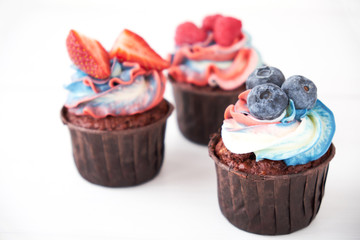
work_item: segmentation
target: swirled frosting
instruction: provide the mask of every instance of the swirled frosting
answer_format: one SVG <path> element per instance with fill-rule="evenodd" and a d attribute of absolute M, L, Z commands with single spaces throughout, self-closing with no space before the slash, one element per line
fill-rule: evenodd
<path fill-rule="evenodd" d="M 213 86 L 218 86 L 224 90 L 232 90 L 237 88 L 244 84 L 247 78 L 254 69 L 261 64 L 260 56 L 256 50 L 251 45 L 251 41 L 248 34 L 243 34 L 243 38 L 239 41 L 231 45 L 226 47 L 216 44 L 213 38 L 213 34 L 209 33 L 207 38 L 204 42 L 188 45 L 178 46 L 174 54 L 170 56 L 171 65 L 167 72 L 175 81 L 189 83 L 199 86 L 204 86 L 208 85 Z"/>
<path fill-rule="evenodd" d="M 72 77 L 72 82 L 65 87 L 69 92 L 65 105 L 71 113 L 78 115 L 89 115 L 95 118 L 102 118 L 108 116 L 114 116 L 131 115 L 149 110 L 155 106 L 163 99 L 163 95 L 165 88 L 166 79 L 160 71 L 156 70 L 144 70 L 138 63 L 126 62 L 119 63 L 115 58 L 111 62 L 111 74 L 109 78 L 100 80 L 92 77 L 85 73 L 75 66 L 76 73 Z"/>
<path fill-rule="evenodd" d="M 271 121 L 262 121 L 255 118 L 249 113 L 246 100 L 250 89 L 239 95 L 239 99 L 235 105 L 230 105 L 225 112 L 225 119 L 223 123 L 221 134 L 225 147 L 234 153 L 239 154 L 255 152 L 257 162 L 264 159 L 277 160 L 283 160 L 288 166 L 293 165 L 305 164 L 309 162 L 317 159 L 324 155 L 330 146 L 335 130 L 335 121 L 333 113 L 318 99 L 313 108 L 308 110 L 296 110 L 294 104 L 291 99 L 288 107 L 280 117 Z"/>

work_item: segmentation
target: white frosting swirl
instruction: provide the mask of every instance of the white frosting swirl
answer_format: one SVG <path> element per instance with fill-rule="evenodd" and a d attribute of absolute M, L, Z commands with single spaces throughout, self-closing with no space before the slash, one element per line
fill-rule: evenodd
<path fill-rule="evenodd" d="M 253 125 L 249 126 L 243 123 L 239 123 L 234 119 L 225 119 L 222 128 L 222 138 L 225 146 L 232 152 L 238 154 L 253 152 L 255 153 L 257 161 L 265 159 L 276 160 L 284 160 L 287 165 L 294 165 L 303 164 L 317 159 L 322 156 L 326 152 L 330 145 L 335 131 L 335 121 L 332 113 L 321 101 L 317 100 L 315 107 L 305 112 L 296 110 L 291 99 L 290 104 L 287 110 L 286 116 L 278 123 L 262 125 Z"/>

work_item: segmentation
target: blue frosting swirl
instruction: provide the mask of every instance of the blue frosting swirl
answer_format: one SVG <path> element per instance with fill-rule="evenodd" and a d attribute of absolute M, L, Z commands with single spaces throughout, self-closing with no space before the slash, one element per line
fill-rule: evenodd
<path fill-rule="evenodd" d="M 291 99 L 286 114 L 279 123 L 264 125 L 256 125 L 248 126 L 238 122 L 233 119 L 225 119 L 222 128 L 222 137 L 225 145 L 231 152 L 239 154 L 251 152 L 255 153 L 257 162 L 264 159 L 277 160 L 284 160 L 287 166 L 304 164 L 317 159 L 324 155 L 329 148 L 335 132 L 335 121 L 333 113 L 319 99 L 313 108 L 308 110 L 296 110 L 293 101 Z"/>
<path fill-rule="evenodd" d="M 134 114 L 148 110 L 158 103 L 162 98 L 165 86 L 165 81 L 161 73 L 154 70 L 149 72 L 142 69 L 138 64 L 120 63 L 116 60 L 111 60 L 111 74 L 109 78 L 104 80 L 95 79 L 79 69 L 75 67 L 76 72 L 72 77 L 72 82 L 64 87 L 69 93 L 65 105 L 72 113 L 79 115 L 90 115 L 97 118 L 104 117 L 110 115 L 114 116 Z"/>

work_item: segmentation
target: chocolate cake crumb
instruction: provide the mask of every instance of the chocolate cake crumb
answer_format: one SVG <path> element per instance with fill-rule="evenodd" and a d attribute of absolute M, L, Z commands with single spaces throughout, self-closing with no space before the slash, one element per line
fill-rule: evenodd
<path fill-rule="evenodd" d="M 77 126 L 83 127 L 88 129 L 105 130 L 120 130 L 131 129 L 140 127 L 148 125 L 160 119 L 168 113 L 169 108 L 167 102 L 163 99 L 157 106 L 145 112 L 133 115 L 125 116 L 108 116 L 104 118 L 94 118 L 90 116 L 86 115 L 76 115 L 67 111 L 65 116 L 69 122 Z"/>
<path fill-rule="evenodd" d="M 316 160 L 310 162 L 306 164 L 293 166 L 287 166 L 283 160 L 277 161 L 265 159 L 257 162 L 256 157 L 254 153 L 236 154 L 229 151 L 225 146 L 222 139 L 221 137 L 215 147 L 215 153 L 220 160 L 225 164 L 232 168 L 232 169 L 255 175 L 278 175 L 295 174 L 317 166 L 319 165 L 327 159 L 329 154 L 329 150 L 320 158 Z"/>

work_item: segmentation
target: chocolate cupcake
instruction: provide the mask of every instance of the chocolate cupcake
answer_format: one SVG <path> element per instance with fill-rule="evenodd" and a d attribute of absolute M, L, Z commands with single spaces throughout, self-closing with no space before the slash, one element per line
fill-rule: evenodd
<path fill-rule="evenodd" d="M 335 130 L 335 120 L 331 111 L 317 98 L 316 87 L 311 80 L 299 75 L 288 78 L 285 82 L 272 74 L 280 70 L 269 67 L 255 69 L 254 74 L 248 79 L 248 83 L 252 88 L 240 94 L 239 99 L 235 105 L 230 105 L 225 111 L 221 134 L 217 133 L 213 135 L 209 143 L 209 153 L 215 164 L 217 176 L 218 198 L 221 211 L 228 221 L 240 229 L 257 234 L 271 235 L 288 234 L 308 226 L 315 217 L 320 207 L 325 190 L 325 185 L 330 162 L 335 154 L 335 146 L 331 143 Z M 257 73 L 265 69 L 269 71 L 269 76 L 265 78 Z"/>
<path fill-rule="evenodd" d="M 245 84 L 246 79 L 249 75 L 257 66 L 261 65 L 260 57 L 256 50 L 251 46 L 250 36 L 242 31 L 242 24 L 240 20 L 231 17 L 227 17 L 220 15 L 215 15 L 204 18 L 201 29 L 191 22 L 186 22 L 181 24 L 177 27 L 175 39 L 176 47 L 175 53 L 170 56 L 171 65 L 168 71 L 168 77 L 172 85 L 175 98 L 178 124 L 181 132 L 186 138 L 195 143 L 206 145 L 209 140 L 209 136 L 221 126 L 223 115 L 222 111 L 230 104 L 235 102 L 239 93 L 245 90 Z"/>
<path fill-rule="evenodd" d="M 77 168 L 81 176 L 92 183 L 104 186 L 115 187 L 131 186 L 143 183 L 155 177 L 161 169 L 164 155 L 164 138 L 167 119 L 173 110 L 173 106 L 163 98 L 166 82 L 161 70 L 167 67 L 168 63 L 155 53 L 141 37 L 128 30 L 124 30 L 119 36 L 112 49 L 109 53 L 96 41 L 71 30 L 67 39 L 67 48 L 76 71 L 66 88 L 69 92 L 66 102 L 61 111 L 61 120 L 69 127 L 72 143 L 73 154 Z"/>

